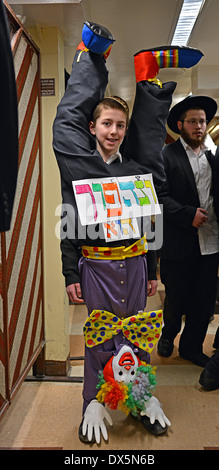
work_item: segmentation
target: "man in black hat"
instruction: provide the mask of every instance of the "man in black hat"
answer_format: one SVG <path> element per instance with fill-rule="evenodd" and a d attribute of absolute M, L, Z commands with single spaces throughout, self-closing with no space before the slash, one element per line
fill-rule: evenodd
<path fill-rule="evenodd" d="M 180 138 L 175 142 L 166 146 L 163 151 L 163 155 L 166 174 L 166 180 L 162 187 L 160 201 L 163 205 L 164 222 L 163 245 L 161 255 L 161 281 L 165 285 L 164 326 L 161 339 L 158 344 L 158 351 L 161 356 L 167 357 L 172 354 L 174 339 L 181 329 L 181 321 L 182 315 L 186 314 L 185 325 L 179 343 L 179 352 L 180 356 L 191 361 L 195 364 L 204 368 L 209 359 L 203 352 L 203 345 L 209 322 L 215 306 L 219 249 L 218 211 L 214 199 L 214 191 L 216 191 L 215 157 L 206 145 L 206 133 L 207 125 L 216 113 L 217 105 L 213 99 L 205 96 L 189 96 L 172 108 L 167 121 L 169 128 L 176 133 L 180 134 Z"/>

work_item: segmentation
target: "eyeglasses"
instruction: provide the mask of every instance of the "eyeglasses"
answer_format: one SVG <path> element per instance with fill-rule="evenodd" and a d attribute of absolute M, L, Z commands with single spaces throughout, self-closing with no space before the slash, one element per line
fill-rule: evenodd
<path fill-rule="evenodd" d="M 198 120 L 196 119 L 191 119 L 187 120 L 185 119 L 181 122 L 186 122 L 190 125 L 192 126 L 196 126 L 198 124 L 203 127 L 204 126 L 208 124 L 208 121 L 203 119 Z"/>

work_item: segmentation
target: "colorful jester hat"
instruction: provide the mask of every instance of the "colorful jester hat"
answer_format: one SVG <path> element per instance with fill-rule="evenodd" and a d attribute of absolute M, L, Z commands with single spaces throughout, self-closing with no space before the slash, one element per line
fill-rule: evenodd
<path fill-rule="evenodd" d="M 162 46 L 150 49 L 142 50 L 135 54 L 134 58 L 136 81 L 138 82 L 147 80 L 148 81 L 156 81 L 156 77 L 158 73 L 160 68 L 190 68 L 197 64 L 200 60 L 204 54 L 199 50 L 194 48 L 183 46 Z"/>
<path fill-rule="evenodd" d="M 113 356 L 108 362 L 104 368 L 102 373 L 99 374 L 99 382 L 97 386 L 98 392 L 96 398 L 100 403 L 105 403 L 110 409 L 120 409 L 127 414 L 131 412 L 135 417 L 140 411 L 145 410 L 145 406 L 151 395 L 151 390 L 155 388 L 156 382 L 155 368 L 140 361 L 131 348 L 125 344 L 120 350 L 118 354 Z"/>

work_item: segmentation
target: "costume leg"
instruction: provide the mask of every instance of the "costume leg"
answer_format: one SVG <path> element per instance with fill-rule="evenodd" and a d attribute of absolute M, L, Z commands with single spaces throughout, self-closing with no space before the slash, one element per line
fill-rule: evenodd
<path fill-rule="evenodd" d="M 105 65 L 105 60 L 108 56 L 111 50 L 111 46 L 114 41 L 113 37 L 108 29 L 100 25 L 86 21 L 82 31 L 82 41 L 79 45 L 73 63 L 71 75 L 69 79 L 66 92 L 58 107 L 57 114 L 54 124 L 54 150 L 59 153 L 60 152 L 72 155 L 79 155 L 95 148 L 89 129 L 88 125 L 97 104 L 103 99 L 108 79 L 108 72 Z"/>
<path fill-rule="evenodd" d="M 173 82 L 165 83 L 162 88 L 154 84 L 147 81 L 140 81 L 136 87 L 136 95 L 125 146 L 124 153 L 124 159 L 128 160 L 132 159 L 144 166 L 145 166 L 145 173 L 152 173 L 155 185 L 159 185 L 164 180 L 165 176 L 163 164 L 163 160 L 161 152 L 166 138 L 166 122 L 172 100 L 172 95 L 177 84 Z"/>
<path fill-rule="evenodd" d="M 89 130 L 89 121 L 91 120 L 93 111 L 96 106 L 104 95 L 108 79 L 108 72 L 106 68 L 105 61 L 102 55 L 95 54 L 89 51 L 82 51 L 78 50 L 75 55 L 73 63 L 72 70 L 68 83 L 66 91 L 57 109 L 57 113 L 53 127 L 53 144 L 55 152 L 59 156 L 61 153 L 67 156 L 81 155 L 85 154 L 88 155 L 90 151 L 95 149 L 95 141 Z"/>
<path fill-rule="evenodd" d="M 137 84 L 135 101 L 127 138 L 124 154 L 124 158 L 128 160 L 133 159 L 141 164 L 145 166 L 145 171 L 153 174 L 154 181 L 155 185 L 159 185 L 163 181 L 165 177 L 161 152 L 166 138 L 166 122 L 172 100 L 172 95 L 176 86 L 176 82 L 169 82 L 162 85 L 160 81 L 156 78 L 160 68 L 175 67 L 184 67 L 189 68 L 196 64 L 201 58 L 203 54 L 199 51 L 191 48 L 183 48 L 177 47 L 166 46 L 148 50 L 143 50 L 134 55 L 136 81 Z"/>

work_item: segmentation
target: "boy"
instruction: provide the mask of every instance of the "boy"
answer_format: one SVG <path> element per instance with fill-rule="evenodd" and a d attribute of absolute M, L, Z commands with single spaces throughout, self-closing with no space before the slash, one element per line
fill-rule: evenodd
<path fill-rule="evenodd" d="M 160 87 L 156 79 L 159 68 L 156 56 L 161 51 L 142 51 L 135 56 L 137 86 L 135 103 L 127 134 L 123 156 L 118 151 L 127 131 L 128 113 L 126 102 L 117 97 L 103 99 L 108 77 L 105 61 L 110 43 L 114 41 L 110 32 L 102 26 L 86 22 L 82 34 L 83 42 L 79 46 L 74 61 L 66 92 L 59 106 L 54 124 L 54 139 L 53 144 L 61 175 L 63 202 L 66 208 L 70 206 L 76 208 L 75 196 L 72 189 L 72 182 L 94 178 L 110 178 L 114 177 L 153 174 L 154 185 L 158 189 L 165 177 L 161 153 L 166 135 L 165 124 L 175 87 L 175 82 L 167 83 Z M 146 304 L 148 279 L 151 280 L 149 295 L 156 292 L 156 264 L 149 261 L 154 255 L 153 251 L 147 252 L 149 271 L 146 258 L 147 244 L 142 231 L 143 219 L 138 217 L 139 235 L 137 242 L 132 238 L 120 239 L 110 243 L 106 243 L 103 224 L 88 226 L 86 232 L 81 225 L 77 209 L 72 212 L 67 210 L 63 215 L 67 230 L 67 237 L 61 240 L 63 271 L 66 281 L 67 292 L 71 300 L 81 302 L 81 294 L 90 314 L 98 309 L 112 313 L 118 318 L 122 320 L 143 311 Z M 90 348 L 85 347 L 84 390 L 83 418 L 79 430 L 79 438 L 84 442 L 100 442 L 100 428 L 105 440 L 108 436 L 103 419 L 111 420 L 103 405 L 96 401 L 98 376 L 112 356 L 118 354 L 119 350 L 126 345 L 132 348 L 141 361 L 149 362 L 148 353 L 130 343 L 121 332 L 105 342 Z M 170 423 L 165 416 L 158 401 L 147 409 L 147 415 L 140 418 L 144 426 L 154 434 L 162 434 Z M 171 51 L 174 61 L 176 52 Z M 68 233 L 74 233 L 75 237 L 70 237 Z M 192 64 L 180 66 L 190 66 L 194 64 L 193 58 Z"/>

